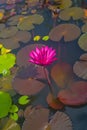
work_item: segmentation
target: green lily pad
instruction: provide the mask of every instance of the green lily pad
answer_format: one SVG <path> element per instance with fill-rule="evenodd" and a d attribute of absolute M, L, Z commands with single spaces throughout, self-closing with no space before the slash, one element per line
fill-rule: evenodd
<path fill-rule="evenodd" d="M 44 41 L 45 41 L 49 40 L 49 36 L 45 36 L 41 39 Z"/>
<path fill-rule="evenodd" d="M 1 91 L 0 92 L 0 105 L 1 103 L 0 108 L 0 118 L 7 116 L 11 106 L 12 102 L 12 100 L 9 94 L 5 92 Z"/>
<path fill-rule="evenodd" d="M 0 74 L 6 75 L 10 73 L 9 69 L 13 67 L 15 63 L 16 58 L 14 54 L 8 53 L 9 54 L 0 55 Z"/>
<path fill-rule="evenodd" d="M 10 111 L 8 112 L 13 113 L 18 112 L 18 107 L 14 104 L 13 106 L 12 104 Z"/>
<path fill-rule="evenodd" d="M 14 114 L 10 114 L 10 118 L 14 120 L 15 121 L 19 120 L 18 119 L 18 114 L 16 113 L 12 113 Z"/>
<path fill-rule="evenodd" d="M 36 36 L 35 36 L 33 40 L 35 41 L 39 41 L 41 37 L 38 35 Z"/>
<path fill-rule="evenodd" d="M 28 96 L 21 96 L 18 101 L 20 103 L 18 104 L 24 105 L 30 102 L 30 100 Z"/>

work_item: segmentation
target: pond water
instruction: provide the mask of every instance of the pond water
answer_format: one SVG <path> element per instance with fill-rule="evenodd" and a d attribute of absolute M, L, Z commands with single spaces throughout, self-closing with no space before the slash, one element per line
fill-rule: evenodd
<path fill-rule="evenodd" d="M 86 0 L 83 1 L 79 0 L 50 0 L 0 0 L 0 130 L 64 130 L 87 130 L 87 8 L 87 4 Z"/>

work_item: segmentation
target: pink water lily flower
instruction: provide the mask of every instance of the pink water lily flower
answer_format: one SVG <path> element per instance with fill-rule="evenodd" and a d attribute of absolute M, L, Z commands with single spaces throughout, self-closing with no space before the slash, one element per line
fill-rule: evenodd
<path fill-rule="evenodd" d="M 36 47 L 36 50 L 34 51 L 35 50 L 31 51 L 30 55 L 29 53 L 30 58 L 29 62 L 31 62 L 35 64 L 42 65 L 40 66 L 45 66 L 49 65 L 54 61 L 58 59 L 54 56 L 56 56 L 56 50 L 51 47 L 45 46 L 44 46 L 40 48 Z"/>

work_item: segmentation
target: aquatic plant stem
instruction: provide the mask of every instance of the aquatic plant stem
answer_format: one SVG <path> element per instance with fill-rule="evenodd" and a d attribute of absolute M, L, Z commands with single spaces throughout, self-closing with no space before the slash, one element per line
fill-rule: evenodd
<path fill-rule="evenodd" d="M 50 80 L 45 67 L 43 65 L 43 70 L 48 83 L 49 87 L 49 89 L 51 93 L 53 96 L 54 97 L 55 97 L 54 92 L 54 90 Z"/>

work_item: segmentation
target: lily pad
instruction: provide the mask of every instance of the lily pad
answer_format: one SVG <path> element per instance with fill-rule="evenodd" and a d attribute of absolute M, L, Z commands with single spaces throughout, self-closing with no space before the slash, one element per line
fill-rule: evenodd
<path fill-rule="evenodd" d="M 35 36 L 33 40 L 35 41 L 39 41 L 41 37 L 38 35 L 36 36 Z"/>
<path fill-rule="evenodd" d="M 19 42 L 26 43 L 31 39 L 31 34 L 29 32 L 25 31 L 18 31 L 15 35 L 10 38 L 2 39 L 0 39 L 1 43 L 5 46 L 4 47 L 12 49 L 16 49 L 16 48 L 20 47 L 20 46 Z"/>
<path fill-rule="evenodd" d="M 47 102 L 50 107 L 56 110 L 60 110 L 64 108 L 64 104 L 57 99 L 58 98 L 53 97 L 53 96 L 50 92 L 47 97 Z"/>
<path fill-rule="evenodd" d="M 31 95 L 36 94 L 40 91 L 45 87 L 45 84 L 40 82 L 41 81 L 38 81 L 34 79 L 28 78 L 30 79 L 25 79 L 15 78 L 12 83 L 13 84 L 13 88 L 17 91 L 16 92 L 22 95 Z"/>
<path fill-rule="evenodd" d="M 72 0 L 62 0 L 61 2 L 60 9 L 65 9 L 70 7 L 71 5 L 72 7 Z"/>
<path fill-rule="evenodd" d="M 45 36 L 41 39 L 44 41 L 48 41 L 49 40 L 49 36 Z"/>
<path fill-rule="evenodd" d="M 18 100 L 19 104 L 24 105 L 29 103 L 30 101 L 29 97 L 27 96 L 21 96 Z"/>
<path fill-rule="evenodd" d="M 21 130 L 20 126 L 13 120 L 9 118 L 4 119 L 2 121 L 2 125 L 0 130 Z M 1 124 L 1 123 L 0 122 L 0 124 Z"/>
<path fill-rule="evenodd" d="M 49 34 L 49 38 L 53 41 L 60 41 L 63 37 L 64 39 L 64 41 L 67 42 L 72 41 L 76 39 L 80 36 L 81 32 L 80 28 L 74 24 L 61 24 L 57 26 L 52 29 Z"/>
<path fill-rule="evenodd" d="M 0 24 L 0 32 L 5 28 L 5 24 Z"/>
<path fill-rule="evenodd" d="M 7 22 L 8 25 L 16 25 L 25 17 L 22 15 L 16 15 L 11 17 L 10 17 Z"/>
<path fill-rule="evenodd" d="M 18 112 L 18 108 L 14 103 L 11 107 L 9 112 L 12 113 Z"/>
<path fill-rule="evenodd" d="M 30 30 L 34 29 L 34 24 L 41 24 L 44 20 L 43 16 L 42 16 L 38 14 L 33 14 L 35 15 L 31 15 L 24 18 L 23 19 L 22 21 L 18 23 L 17 27 L 19 28 L 17 29 L 24 30 Z"/>
<path fill-rule="evenodd" d="M 85 33 L 81 35 L 78 41 L 78 43 L 81 49 L 84 49 L 82 50 L 87 51 L 87 33 Z"/>
<path fill-rule="evenodd" d="M 59 100 L 66 105 L 75 106 L 77 106 L 82 105 L 87 103 L 87 99 L 86 101 L 87 97 L 87 82 L 83 81 L 76 81 L 78 82 L 73 82 L 70 86 L 69 88 L 59 91 L 58 96 Z"/>
<path fill-rule="evenodd" d="M 16 58 L 14 54 L 8 53 L 9 54 L 0 55 L 0 72 L 1 74 L 6 75 L 10 68 L 12 68 L 14 66 Z"/>
<path fill-rule="evenodd" d="M 22 130 L 40 130 L 45 128 L 45 127 L 48 123 L 49 110 L 44 108 L 39 108 L 41 109 L 36 109 L 30 114 L 29 115 L 27 118 L 24 122 L 22 128 Z"/>
<path fill-rule="evenodd" d="M 76 75 L 81 78 L 86 80 L 87 78 L 87 53 L 81 55 L 79 60 L 75 62 L 74 67 L 73 65 L 73 70 Z"/>
<path fill-rule="evenodd" d="M 5 92 L 1 91 L 0 92 L 0 105 L 1 103 L 0 108 L 0 118 L 2 118 L 6 116 L 7 116 L 11 106 L 12 102 L 12 100 L 9 94 Z"/>
<path fill-rule="evenodd" d="M 18 119 L 18 114 L 16 113 L 12 113 L 11 115 L 10 113 L 10 118 L 14 120 L 15 121 L 19 120 Z"/>
<path fill-rule="evenodd" d="M 31 64 L 29 61 L 28 63 L 29 59 L 29 53 L 33 50 L 38 46 L 38 47 L 42 47 L 44 45 L 40 44 L 32 44 L 34 45 L 29 45 L 21 49 L 17 54 L 17 65 L 21 66 L 19 67 L 26 66 L 27 66 Z"/>
<path fill-rule="evenodd" d="M 85 33 L 87 32 L 87 23 L 83 25 L 82 28 L 82 32 Z"/>
<path fill-rule="evenodd" d="M 60 62 L 62 63 L 57 63 L 56 66 L 55 64 L 51 70 L 51 75 L 54 81 L 57 83 L 58 87 L 62 87 L 62 88 L 67 86 L 67 84 L 68 86 L 71 81 L 72 83 L 73 78 L 73 74 L 72 67 L 68 64 L 64 62 Z"/>
<path fill-rule="evenodd" d="M 12 27 L 8 27 L 7 29 L 7 27 L 3 29 L 0 33 L 0 38 L 8 38 L 14 36 L 17 32 L 18 31 L 17 27 L 13 26 Z"/>
<path fill-rule="evenodd" d="M 72 123 L 68 115 L 63 112 L 61 112 L 57 111 L 50 122 L 49 125 L 51 129 L 48 130 L 73 130 L 72 125 Z"/>
<path fill-rule="evenodd" d="M 66 21 L 70 20 L 72 18 L 75 20 L 81 19 L 84 15 L 84 12 L 82 8 L 78 7 L 70 7 L 72 8 L 68 8 L 61 11 L 59 15 L 59 18 Z"/>

